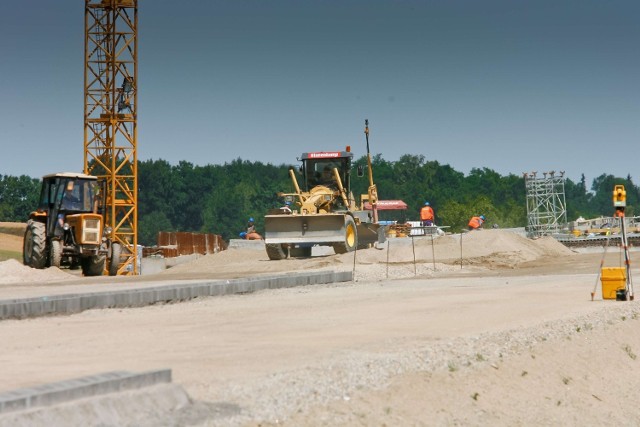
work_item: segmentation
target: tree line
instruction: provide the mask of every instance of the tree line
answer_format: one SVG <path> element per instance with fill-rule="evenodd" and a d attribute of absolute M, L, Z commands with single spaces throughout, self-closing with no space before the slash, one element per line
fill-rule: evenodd
<path fill-rule="evenodd" d="M 174 166 L 163 159 L 140 161 L 138 165 L 138 224 L 139 242 L 144 245 L 155 245 L 158 231 L 187 231 L 220 234 L 226 240 L 237 237 L 244 229 L 249 217 L 255 218 L 258 231 L 263 231 L 263 217 L 268 210 L 282 206 L 283 201 L 277 197 L 277 192 L 294 192 L 288 171 L 292 165 L 275 165 L 239 159 L 220 165 L 196 166 L 183 160 Z M 489 225 L 497 224 L 500 228 L 527 226 L 525 177 L 512 174 L 503 176 L 488 168 L 474 168 L 466 175 L 434 160 L 428 160 L 422 155 L 406 154 L 396 161 L 388 161 L 377 155 L 372 158 L 372 170 L 380 199 L 401 199 L 408 204 L 407 220 L 418 220 L 420 207 L 428 200 L 436 212 L 436 224 L 450 226 L 449 230 L 455 232 L 465 228 L 470 216 L 483 214 Z M 565 180 L 565 195 L 568 220 L 613 215 L 612 194 L 615 184 L 624 184 L 627 192 L 627 215 L 634 215 L 634 208 L 640 199 L 640 188 L 633 183 L 630 175 L 624 178 L 603 174 L 593 180 L 589 189 L 583 174 L 580 181 Z M 24 222 L 37 204 L 40 188 L 40 180 L 32 177 L 0 175 L 0 221 Z M 354 173 L 352 177 L 352 190 L 356 198 L 367 193 L 368 176 L 359 177 Z M 364 156 L 355 161 L 356 166 L 360 165 L 366 168 L 367 162 Z"/>

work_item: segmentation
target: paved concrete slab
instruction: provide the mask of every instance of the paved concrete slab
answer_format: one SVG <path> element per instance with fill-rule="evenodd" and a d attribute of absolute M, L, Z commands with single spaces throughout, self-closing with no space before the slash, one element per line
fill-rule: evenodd
<path fill-rule="evenodd" d="M 168 303 L 188 300 L 198 297 L 223 295 L 253 292 L 261 290 L 318 284 L 353 281 L 353 271 L 318 271 L 314 272 L 292 273 L 236 279 L 204 281 L 182 281 L 166 282 L 162 285 L 152 282 L 140 282 L 126 288 L 116 288 L 104 285 L 93 285 L 83 288 L 75 287 L 67 287 L 65 292 L 57 289 L 57 295 L 46 288 L 34 288 L 28 297 L 0 300 L 0 320 L 14 318 L 25 318 L 49 315 L 71 314 L 91 309 L 139 307 L 159 303 Z M 74 293 L 69 291 L 82 289 L 85 291 Z"/>
<path fill-rule="evenodd" d="M 0 413 L 4 413 L 30 409 L 35 407 L 52 405 L 77 399 L 115 392 L 136 389 L 162 383 L 170 383 L 172 379 L 170 369 L 166 369 L 137 373 L 133 373 L 125 371 L 118 371 L 110 372 L 53 383 L 43 385 L 31 388 L 18 389 L 0 394 Z"/>

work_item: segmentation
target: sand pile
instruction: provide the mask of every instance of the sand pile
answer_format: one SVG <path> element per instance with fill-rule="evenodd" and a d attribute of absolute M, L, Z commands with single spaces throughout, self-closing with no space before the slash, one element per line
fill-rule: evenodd
<path fill-rule="evenodd" d="M 43 282 L 65 280 L 65 279 L 76 278 L 76 276 L 65 272 L 55 267 L 39 270 L 24 265 L 13 259 L 0 262 L 0 284 L 19 283 L 39 283 Z"/>
<path fill-rule="evenodd" d="M 437 273 L 460 270 L 462 265 L 468 271 L 508 268 L 516 268 L 522 263 L 562 256 L 573 255 L 572 251 L 551 237 L 532 240 L 510 231 L 500 230 L 483 230 L 462 234 L 439 236 L 433 239 L 429 237 L 389 239 L 386 247 L 379 249 L 373 248 L 340 255 L 319 255 L 308 258 L 297 258 L 275 261 L 269 260 L 266 251 L 247 248 L 231 248 L 216 254 L 202 256 L 192 261 L 177 265 L 160 274 L 177 279 L 203 279 L 230 278 L 322 270 L 354 270 L 356 281 L 395 279 L 420 276 L 429 277 Z M 0 263 L 0 284 L 15 283 L 32 283 L 57 281 L 78 277 L 56 268 L 37 270 L 26 267 L 13 259 Z M 327 248 L 329 254 L 333 251 Z"/>
<path fill-rule="evenodd" d="M 551 257 L 573 255 L 572 251 L 551 237 L 532 240 L 510 231 L 496 230 L 483 230 L 463 234 L 439 236 L 433 239 L 427 238 L 414 239 L 413 246 L 410 239 L 389 239 L 388 244 L 388 250 L 371 250 L 361 251 L 358 255 L 358 263 L 379 263 L 388 261 L 392 263 L 412 263 L 414 259 L 414 252 L 416 262 L 421 263 L 433 262 L 447 264 L 460 264 L 461 257 L 464 264 L 479 264 L 489 268 L 497 266 L 514 268 L 521 263 Z M 344 254 L 342 258 L 352 258 L 351 254 Z"/>
<path fill-rule="evenodd" d="M 389 239 L 386 248 L 361 250 L 355 254 L 351 253 L 330 257 L 330 265 L 336 267 L 341 264 L 344 269 L 354 268 L 356 281 L 395 279 L 415 277 L 430 277 L 439 272 L 460 271 L 462 264 L 466 272 L 490 269 L 515 268 L 522 263 L 562 256 L 572 256 L 573 252 L 551 237 L 534 240 L 529 239 L 513 232 L 500 230 L 482 230 L 464 234 L 448 235 L 431 238 L 415 238 L 413 242 L 408 238 Z"/>
<path fill-rule="evenodd" d="M 320 255 L 309 258 L 289 259 L 277 261 L 269 260 L 264 250 L 241 248 L 231 248 L 217 254 L 204 256 L 191 262 L 176 266 L 163 273 L 178 277 L 183 277 L 197 273 L 213 278 L 218 277 L 239 277 L 251 274 L 275 274 L 293 271 L 332 270 L 355 270 L 355 281 L 395 279 L 413 277 L 429 277 L 437 273 L 452 271 L 460 271 L 461 261 L 466 271 L 506 268 L 515 268 L 525 262 L 548 259 L 550 257 L 573 255 L 572 251 L 551 237 L 534 240 L 529 239 L 513 232 L 502 230 L 483 230 L 463 234 L 439 236 L 432 239 L 428 237 L 415 238 L 412 243 L 411 238 L 397 238 L 389 240 L 386 247 L 379 249 L 373 248 L 340 255 Z"/>

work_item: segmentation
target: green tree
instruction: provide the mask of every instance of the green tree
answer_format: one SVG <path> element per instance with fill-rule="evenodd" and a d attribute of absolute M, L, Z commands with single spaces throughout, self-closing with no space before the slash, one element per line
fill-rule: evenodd
<path fill-rule="evenodd" d="M 36 209 L 39 197 L 41 184 L 39 179 L 34 179 L 24 175 L 17 177 L 6 175 L 0 175 L 0 221 L 15 222 L 26 222 L 31 212 Z"/>
<path fill-rule="evenodd" d="M 138 227 L 138 237 L 139 243 L 145 246 L 153 246 L 157 244 L 157 237 L 159 232 L 164 231 L 174 231 L 172 224 L 163 212 L 152 212 L 139 218 Z"/>
<path fill-rule="evenodd" d="M 581 180 L 577 183 L 575 183 L 569 179 L 565 179 L 565 197 L 567 212 L 567 220 L 569 221 L 577 219 L 578 217 L 589 218 L 593 217 L 597 215 L 592 202 L 593 195 L 587 191 L 585 177 L 582 173 Z"/>

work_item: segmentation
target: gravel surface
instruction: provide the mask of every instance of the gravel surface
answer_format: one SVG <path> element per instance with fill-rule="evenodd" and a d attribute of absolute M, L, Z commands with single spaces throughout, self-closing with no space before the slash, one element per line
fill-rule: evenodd
<path fill-rule="evenodd" d="M 310 259 L 269 262 L 262 251 L 232 250 L 175 267 L 157 276 L 158 282 L 170 278 L 228 277 L 235 274 L 267 274 L 302 270 L 355 268 L 355 282 L 284 289 L 124 310 L 93 310 L 75 315 L 0 322 L 0 337 L 6 345 L 0 360 L 12 369 L 2 372 L 3 391 L 112 370 L 139 371 L 171 367 L 175 379 L 172 387 L 114 396 L 42 410 L 28 418 L 0 416 L 0 425 L 14 425 L 27 419 L 30 425 L 52 425 L 37 420 L 55 419 L 66 425 L 78 425 L 75 416 L 82 413 L 83 425 L 241 426 L 310 425 L 633 425 L 640 415 L 635 403 L 637 358 L 640 348 L 637 302 L 602 301 L 598 292 L 591 301 L 601 254 L 576 254 L 549 238 L 532 241 L 508 232 L 488 230 L 462 236 L 462 258 L 459 236 L 417 240 L 392 241 L 388 251 L 371 249 L 354 254 L 317 256 Z M 0 263 L 0 277 L 8 277 L 14 267 L 26 275 L 48 273 L 58 289 L 61 271 L 26 271 L 22 265 Z M 611 252 L 606 264 L 619 263 L 619 254 Z M 5 291 L 19 285 L 5 282 Z M 77 277 L 69 282 L 79 287 Z"/>

